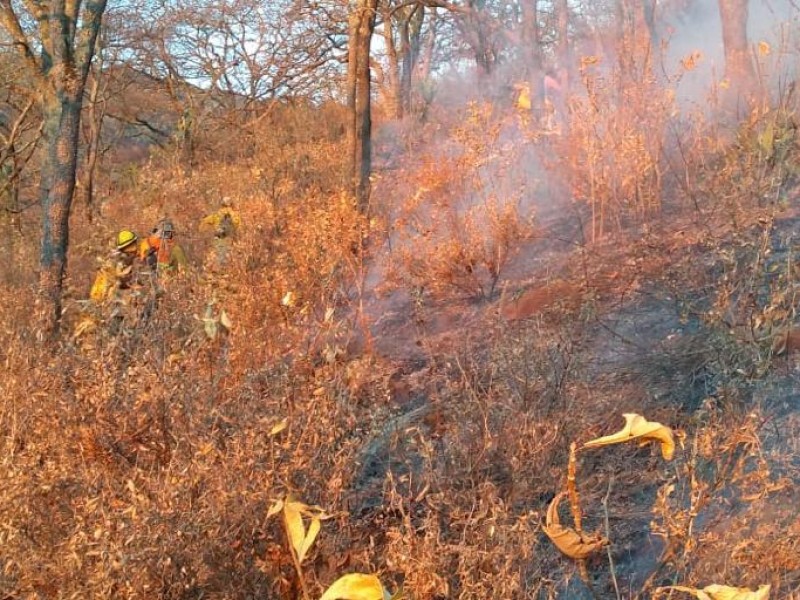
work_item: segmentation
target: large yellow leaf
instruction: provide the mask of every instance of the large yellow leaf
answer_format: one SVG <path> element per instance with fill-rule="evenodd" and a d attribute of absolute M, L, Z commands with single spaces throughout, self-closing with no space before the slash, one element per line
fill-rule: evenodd
<path fill-rule="evenodd" d="M 683 586 L 670 586 L 659 589 L 664 590 L 673 590 L 682 591 L 693 595 L 700 600 L 768 600 L 771 588 L 771 585 L 760 585 L 757 591 L 752 591 L 746 588 L 740 588 L 732 587 L 716 584 L 712 584 L 701 589 Z"/>
<path fill-rule="evenodd" d="M 303 503 L 295 501 L 289 498 L 285 501 L 283 511 L 285 528 L 290 540 L 291 545 L 295 553 L 298 558 L 306 537 L 306 532 L 301 513 L 301 508 L 306 507 Z"/>
<path fill-rule="evenodd" d="M 607 544 L 608 540 L 599 534 L 585 535 L 577 533 L 574 529 L 561 525 L 558 513 L 558 507 L 562 498 L 566 495 L 566 492 L 561 492 L 553 499 L 549 505 L 543 530 L 556 547 L 565 555 L 576 560 L 584 559 L 601 549 Z"/>
<path fill-rule="evenodd" d="M 391 596 L 383 587 L 377 576 L 357 573 L 343 575 L 326 590 L 320 600 L 388 600 Z"/>
<path fill-rule="evenodd" d="M 711 600 L 767 600 L 769 597 L 771 585 L 760 585 L 757 591 L 752 591 L 746 588 L 736 588 L 716 584 L 712 584 L 702 589 L 710 596 Z"/>
<path fill-rule="evenodd" d="M 660 443 L 662 454 L 665 459 L 669 460 L 673 457 L 675 446 L 673 433 L 670 428 L 660 423 L 647 421 L 643 416 L 632 413 L 622 414 L 626 421 L 622 430 L 616 433 L 589 441 L 583 445 L 585 449 L 626 442 L 631 440 L 656 441 Z"/>

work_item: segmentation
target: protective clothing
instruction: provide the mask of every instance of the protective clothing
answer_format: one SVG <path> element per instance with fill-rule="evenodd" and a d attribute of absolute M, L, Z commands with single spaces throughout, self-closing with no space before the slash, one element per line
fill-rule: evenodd
<path fill-rule="evenodd" d="M 182 270 L 187 264 L 186 256 L 182 248 L 174 239 L 175 229 L 170 220 L 162 220 L 147 238 L 139 246 L 139 256 L 151 269 L 173 269 Z"/>
<path fill-rule="evenodd" d="M 229 197 L 224 197 L 220 202 L 220 207 L 214 212 L 201 219 L 199 226 L 199 230 L 212 230 L 214 235 L 214 260 L 206 265 L 213 270 L 223 267 L 227 261 L 232 239 L 241 225 L 241 219 L 238 213 L 234 210 Z"/>
<path fill-rule="evenodd" d="M 90 299 L 94 302 L 99 304 L 108 299 L 115 287 L 115 279 L 116 269 L 111 261 L 105 261 L 96 275 L 90 291 Z"/>
<path fill-rule="evenodd" d="M 103 261 L 96 275 L 90 291 L 90 299 L 96 303 L 102 303 L 114 296 L 118 290 L 131 288 L 136 278 L 134 273 L 136 254 L 136 246 L 129 240 L 125 245 L 123 237 L 123 247 L 115 252 L 113 256 Z M 118 249 L 120 245 L 120 235 L 116 239 Z M 134 243 L 137 239 L 134 234 Z"/>
<path fill-rule="evenodd" d="M 216 238 L 223 239 L 231 236 L 237 231 L 241 224 L 241 219 L 238 213 L 232 207 L 228 199 L 223 199 L 221 206 L 217 211 L 203 218 L 200 223 L 200 230 L 212 230 Z"/>

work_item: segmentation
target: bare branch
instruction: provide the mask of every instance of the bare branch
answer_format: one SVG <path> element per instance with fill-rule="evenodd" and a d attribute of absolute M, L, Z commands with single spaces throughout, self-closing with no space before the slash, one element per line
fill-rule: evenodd
<path fill-rule="evenodd" d="M 31 76 L 41 82 L 42 76 L 42 72 L 41 63 L 35 55 L 32 49 L 30 40 L 28 40 L 20 24 L 18 17 L 12 8 L 10 0 L 0 0 L 0 24 L 7 30 L 13 41 L 15 47 L 27 66 Z"/>
<path fill-rule="evenodd" d="M 21 131 L 21 127 L 28 113 L 35 103 L 35 99 L 31 98 L 17 117 L 10 129 L 7 136 L 3 136 L 5 147 L 0 152 L 0 164 L 5 162 L 10 154 Z"/>
<path fill-rule="evenodd" d="M 81 28 L 76 42 L 75 51 L 75 63 L 76 67 L 81 73 L 85 77 L 88 72 L 94 52 L 97 38 L 99 34 L 103 14 L 106 8 L 107 0 L 88 0 L 83 8 L 81 22 Z"/>

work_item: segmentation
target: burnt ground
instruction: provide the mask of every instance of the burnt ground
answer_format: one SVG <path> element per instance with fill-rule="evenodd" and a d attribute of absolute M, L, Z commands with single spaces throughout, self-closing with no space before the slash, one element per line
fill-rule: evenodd
<path fill-rule="evenodd" d="M 498 296 L 487 302 L 456 297 L 413 299 L 401 290 L 374 296 L 367 308 L 373 323 L 371 351 L 397 367 L 398 379 L 413 381 L 398 393 L 385 421 L 365 445 L 352 488 L 353 506 L 364 515 L 379 504 L 386 475 L 419 475 L 427 459 L 403 436 L 414 427 L 431 435 L 445 463 L 448 443 L 458 442 L 457 421 L 463 417 L 442 389 L 465 377 L 464 356 L 470 354 L 472 369 L 491 369 L 499 382 L 503 377 L 494 362 L 509 344 L 545 348 L 545 363 L 530 361 L 525 374 L 549 392 L 527 400 L 530 413 L 548 419 L 559 411 L 580 416 L 568 432 L 582 440 L 619 429 L 624 412 L 635 412 L 668 424 L 681 433 L 683 442 L 674 466 L 664 467 L 652 451 L 634 449 L 630 463 L 601 454 L 583 459 L 585 503 L 595 506 L 588 519 L 590 529 L 603 527 L 596 503 L 608 494 L 611 553 L 620 596 L 631 597 L 644 585 L 666 585 L 701 579 L 705 572 L 731 577 L 730 584 L 771 583 L 781 598 L 800 590 L 800 563 L 790 558 L 800 551 L 800 458 L 800 359 L 791 343 L 786 349 L 752 338 L 736 316 L 715 313 L 720 291 L 737 274 L 751 283 L 732 287 L 729 313 L 750 302 L 751 312 L 766 309 L 766 290 L 777 265 L 789 265 L 788 285 L 793 289 L 794 251 L 800 240 L 800 219 L 794 210 L 754 210 L 734 227 L 718 215 L 697 220 L 691 215 L 665 229 L 638 230 L 612 242 L 587 245 L 570 215 L 551 215 L 535 241 L 510 264 Z M 543 512 L 553 493 L 519 490 L 537 479 L 511 460 L 489 461 L 487 476 L 517 509 Z M 593 592 L 577 579 L 574 564 L 562 560 L 561 598 L 616 597 L 608 561 L 603 556 L 590 564 Z M 748 264 L 767 227 L 769 243 L 758 274 Z M 502 389 L 521 398 L 528 393 L 513 376 Z M 689 523 L 691 540 L 675 541 L 680 523 Z M 793 309 L 780 325 L 792 333 Z M 662 532 L 671 527 L 676 530 L 669 545 Z M 562 468 L 548 464 L 543 469 L 552 475 Z"/>

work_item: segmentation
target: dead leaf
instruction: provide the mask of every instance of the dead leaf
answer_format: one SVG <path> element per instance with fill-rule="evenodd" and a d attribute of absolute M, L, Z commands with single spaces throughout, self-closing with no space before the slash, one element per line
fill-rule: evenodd
<path fill-rule="evenodd" d="M 204 323 L 204 329 L 207 336 L 211 340 L 215 339 L 218 331 L 218 328 L 216 320 L 210 319 L 203 319 Z"/>
<path fill-rule="evenodd" d="M 288 418 L 284 418 L 279 422 L 272 427 L 268 434 L 270 437 L 276 435 L 286 429 L 288 425 Z"/>
<path fill-rule="evenodd" d="M 312 518 L 310 525 L 298 553 L 298 562 L 302 563 L 306 555 L 316 538 L 321 528 L 321 521 L 317 518 Z"/>
<path fill-rule="evenodd" d="M 299 556 L 306 537 L 306 532 L 302 517 L 300 510 L 302 503 L 295 501 L 287 497 L 283 511 L 285 528 L 290 540 L 291 545 L 295 553 L 295 556 Z"/>
<path fill-rule="evenodd" d="M 281 512 L 283 513 L 284 527 L 289 540 L 292 552 L 297 559 L 298 564 L 302 563 L 320 531 L 321 527 L 321 521 L 332 517 L 317 505 L 310 506 L 300 501 L 294 500 L 291 496 L 287 496 L 285 500 L 278 500 L 268 509 L 267 518 Z M 310 518 L 310 523 L 307 531 L 303 517 Z"/>
<path fill-rule="evenodd" d="M 267 514 L 267 518 L 269 518 L 280 512 L 283 508 L 284 504 L 283 498 L 275 502 L 269 509 Z"/>
<path fill-rule="evenodd" d="M 617 433 L 595 439 L 585 443 L 582 448 L 592 448 L 625 442 L 637 439 L 645 441 L 658 441 L 661 446 L 662 456 L 667 460 L 671 460 L 674 454 L 675 444 L 672 429 L 657 422 L 650 422 L 640 415 L 633 413 L 626 413 L 622 415 L 626 421 L 625 427 Z"/>
<path fill-rule="evenodd" d="M 768 600 L 771 588 L 771 585 L 761 585 L 755 592 L 745 588 L 732 587 L 716 584 L 712 584 L 701 589 L 684 586 L 669 586 L 658 589 L 663 590 L 671 590 L 682 591 L 693 595 L 700 600 Z"/>
<path fill-rule="evenodd" d="M 558 513 L 558 507 L 562 498 L 567 494 L 561 491 L 551 502 L 548 508 L 545 525 L 543 529 L 548 537 L 559 550 L 568 557 L 578 560 L 584 559 L 603 548 L 609 541 L 600 534 L 586 535 L 578 534 L 574 529 L 561 525 Z"/>
<path fill-rule="evenodd" d="M 81 320 L 76 326 L 73 335 L 73 339 L 77 339 L 82 335 L 94 331 L 97 327 L 95 322 L 90 316 L 84 316 Z"/>
<path fill-rule="evenodd" d="M 357 573 L 343 575 L 336 581 L 325 591 L 320 600 L 388 600 L 392 597 L 383 587 L 377 576 Z"/>

